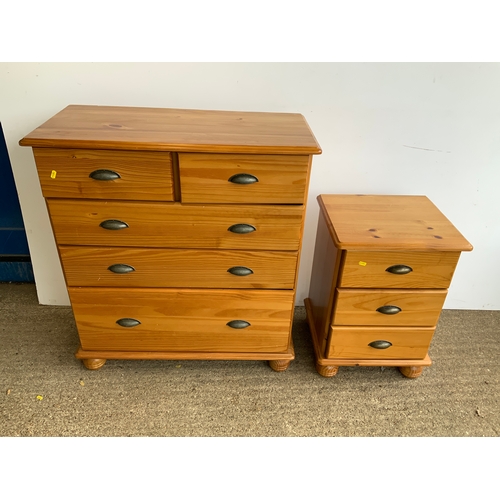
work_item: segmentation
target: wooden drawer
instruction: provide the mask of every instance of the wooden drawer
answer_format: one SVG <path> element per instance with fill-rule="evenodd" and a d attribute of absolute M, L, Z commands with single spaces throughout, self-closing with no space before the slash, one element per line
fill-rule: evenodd
<path fill-rule="evenodd" d="M 279 204 L 304 204 L 308 177 L 309 156 L 271 155 L 213 154 L 179 153 L 179 162 L 182 199 L 183 203 L 222 203 Z M 241 176 L 247 174 L 246 178 Z"/>
<path fill-rule="evenodd" d="M 368 325 L 403 326 L 436 326 L 448 290 L 430 290 L 420 291 L 398 290 L 389 290 L 337 289 L 337 297 L 334 309 L 332 325 Z M 380 307 L 396 306 L 402 310 L 395 314 L 387 314 L 377 311 Z"/>
<path fill-rule="evenodd" d="M 448 288 L 461 252 L 409 252 L 350 251 L 344 252 L 344 258 L 339 281 L 339 286 L 353 288 Z M 400 266 L 391 272 L 387 271 L 392 266 Z M 406 274 L 397 274 L 402 272 Z"/>
<path fill-rule="evenodd" d="M 174 201 L 173 191 L 172 164 L 171 154 L 167 152 L 148 152 L 68 149 L 37 148 L 33 150 L 44 198 L 86 198 L 109 199 Z M 116 180 L 96 180 L 89 175 L 100 170 L 108 170 L 120 175 Z"/>
<path fill-rule="evenodd" d="M 238 352 L 284 352 L 288 347 L 293 306 L 293 291 L 258 291 L 161 289 L 68 288 L 83 350 Z M 141 322 L 133 327 L 120 326 L 117 321 L 124 318 L 131 318 Z M 241 329 L 229 327 L 228 323 L 235 320 L 247 321 L 250 325 Z"/>
<path fill-rule="evenodd" d="M 68 286 L 133 287 L 236 288 L 258 288 L 293 289 L 297 262 L 297 252 L 225 250 L 165 249 L 75 246 L 60 246 L 59 250 Z M 124 263 L 127 267 L 115 265 Z"/>
<path fill-rule="evenodd" d="M 90 201 L 49 199 L 47 202 L 56 239 L 58 244 L 85 245 L 181 248 L 239 249 L 284 250 L 299 250 L 303 206 L 235 206 L 211 205 L 207 206 L 187 205 L 171 203 L 111 202 L 95 200 Z M 99 225 L 107 220 L 120 220 L 129 226 L 120 230 L 111 230 L 105 229 Z M 241 233 L 232 232 L 230 228 L 243 223 L 253 232 Z"/>
<path fill-rule="evenodd" d="M 426 356 L 435 328 L 389 328 L 367 327 L 340 327 L 336 326 L 331 328 L 327 351 L 327 358 L 366 359 L 422 359 Z M 388 348 L 387 343 L 391 344 Z"/>

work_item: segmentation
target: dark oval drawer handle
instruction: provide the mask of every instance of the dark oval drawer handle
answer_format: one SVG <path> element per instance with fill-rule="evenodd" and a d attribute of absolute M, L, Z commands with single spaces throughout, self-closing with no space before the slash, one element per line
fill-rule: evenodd
<path fill-rule="evenodd" d="M 237 184 L 251 184 L 255 183 L 259 181 L 257 177 L 251 174 L 245 173 L 240 173 L 232 176 L 228 179 L 228 183 L 229 182 Z"/>
<path fill-rule="evenodd" d="M 388 315 L 393 315 L 398 313 L 402 311 L 398 306 L 390 305 L 385 305 L 387 306 L 382 306 L 376 309 L 377 312 Z"/>
<path fill-rule="evenodd" d="M 108 270 L 114 273 L 119 274 L 126 274 L 135 271 L 135 268 L 132 266 L 124 264 L 115 264 L 108 267 Z"/>
<path fill-rule="evenodd" d="M 141 324 L 141 322 L 140 321 L 133 318 L 122 318 L 116 321 L 116 323 L 121 326 L 129 328 L 137 326 Z"/>
<path fill-rule="evenodd" d="M 96 170 L 89 174 L 89 177 L 95 180 L 102 181 L 107 181 L 119 179 L 122 177 L 116 172 L 111 170 L 102 169 L 98 169 L 100 170 Z"/>
<path fill-rule="evenodd" d="M 253 270 L 247 267 L 241 266 L 235 266 L 231 268 L 226 271 L 230 273 L 237 276 L 247 276 L 251 274 L 253 274 Z"/>
<path fill-rule="evenodd" d="M 101 221 L 100 225 L 102 228 L 110 230 L 119 230 L 124 229 L 129 227 L 129 225 L 125 222 L 118 220 L 106 220 L 102 222 Z"/>
<path fill-rule="evenodd" d="M 392 346 L 392 343 L 388 341 L 382 340 L 376 340 L 378 341 L 374 341 L 368 344 L 371 347 L 377 349 L 386 349 Z"/>
<path fill-rule="evenodd" d="M 233 320 L 225 324 L 228 326 L 235 329 L 242 329 L 251 326 L 249 322 L 242 320 Z"/>
<path fill-rule="evenodd" d="M 249 224 L 234 224 L 228 228 L 228 231 L 239 234 L 245 234 L 250 233 L 256 231 L 255 227 Z"/>
<path fill-rule="evenodd" d="M 410 266 L 404 265 L 393 265 L 386 269 L 386 273 L 387 272 L 394 274 L 401 275 L 407 274 L 413 271 L 413 270 Z"/>

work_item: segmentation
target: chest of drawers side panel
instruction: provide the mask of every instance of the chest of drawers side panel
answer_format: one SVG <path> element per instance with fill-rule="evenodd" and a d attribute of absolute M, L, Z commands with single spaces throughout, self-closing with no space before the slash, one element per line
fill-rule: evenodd
<path fill-rule="evenodd" d="M 336 284 L 341 264 L 342 252 L 335 246 L 329 233 L 324 215 L 320 210 L 318 222 L 309 293 L 309 298 L 313 314 L 318 344 L 323 352 L 326 346 L 326 342 L 330 329 L 330 325 L 333 308 L 334 298 L 336 291 Z"/>
<path fill-rule="evenodd" d="M 303 194 L 303 198 L 301 202 L 302 212 L 301 224 L 300 228 L 296 266 L 295 267 L 294 285 L 293 292 L 293 301 L 294 307 L 296 302 L 297 286 L 298 278 L 300 267 L 300 261 L 303 243 L 303 238 L 305 226 L 305 215 L 307 203 L 312 166 L 313 156 L 309 154 L 307 161 L 307 168 L 305 176 L 305 188 Z M 290 312 L 290 322 L 289 349 L 293 348 L 292 335 L 292 329 L 295 310 L 293 306 Z"/>

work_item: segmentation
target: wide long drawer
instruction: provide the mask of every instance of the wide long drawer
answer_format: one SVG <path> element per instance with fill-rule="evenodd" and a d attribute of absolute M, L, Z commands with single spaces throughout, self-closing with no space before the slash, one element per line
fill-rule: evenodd
<path fill-rule="evenodd" d="M 227 250 L 170 249 L 75 246 L 60 246 L 59 250 L 68 286 L 132 287 L 245 288 L 294 289 L 294 284 L 298 252 Z"/>
<path fill-rule="evenodd" d="M 338 289 L 334 310 L 332 325 L 370 325 L 375 326 L 379 325 L 392 326 L 432 326 L 436 325 L 447 294 L 447 290 L 430 290 L 420 291 L 398 290 L 388 290 Z"/>
<path fill-rule="evenodd" d="M 412 252 L 354 251 L 345 251 L 338 286 L 348 288 L 448 288 L 461 252 Z"/>
<path fill-rule="evenodd" d="M 72 200 L 51 199 L 47 201 L 56 240 L 59 245 L 133 246 L 138 247 L 191 248 L 230 249 L 298 250 L 302 224 L 303 206 L 235 205 L 230 206 L 218 205 L 183 205 L 179 203 L 127 202 L 92 200 Z"/>
<path fill-rule="evenodd" d="M 395 328 L 379 327 L 343 327 L 335 326 L 331 328 L 327 349 L 327 357 L 332 358 L 359 359 L 423 359 L 426 355 L 435 330 L 434 326 L 430 328 L 410 327 L 406 328 L 402 327 Z"/>
<path fill-rule="evenodd" d="M 114 151 L 103 150 L 69 149 L 35 148 L 33 151 L 44 198 L 87 198 L 110 199 L 174 201 L 171 153 L 166 152 Z"/>
<path fill-rule="evenodd" d="M 69 287 L 68 289 L 83 350 L 90 350 L 237 352 L 284 352 L 288 347 L 293 306 L 293 291 L 269 291 L 201 290 L 84 288 Z"/>
<path fill-rule="evenodd" d="M 187 153 L 179 153 L 179 164 L 182 202 L 202 203 L 299 204 L 304 204 L 308 177 L 309 160 L 309 156 L 269 155 L 219 154 Z"/>

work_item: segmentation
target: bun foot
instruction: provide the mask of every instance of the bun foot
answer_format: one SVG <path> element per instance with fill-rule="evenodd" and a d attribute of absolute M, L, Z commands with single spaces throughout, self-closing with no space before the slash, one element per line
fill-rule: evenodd
<path fill-rule="evenodd" d="M 272 360 L 268 362 L 271 369 L 277 372 L 281 372 L 286 371 L 290 364 L 291 360 Z"/>
<path fill-rule="evenodd" d="M 321 376 L 326 377 L 332 377 L 336 375 L 338 371 L 339 367 L 338 366 L 330 365 L 322 365 L 318 363 L 316 363 L 316 370 Z"/>
<path fill-rule="evenodd" d="M 422 374 L 424 366 L 402 366 L 404 367 L 399 367 L 399 372 L 400 370 L 401 374 L 408 378 L 416 378 L 418 377 Z"/>
<path fill-rule="evenodd" d="M 82 361 L 85 367 L 90 370 L 97 370 L 101 368 L 106 362 L 106 359 L 82 359 Z"/>

